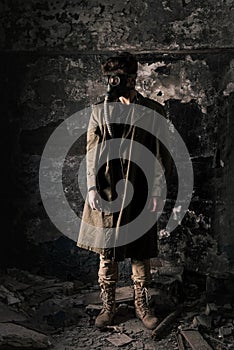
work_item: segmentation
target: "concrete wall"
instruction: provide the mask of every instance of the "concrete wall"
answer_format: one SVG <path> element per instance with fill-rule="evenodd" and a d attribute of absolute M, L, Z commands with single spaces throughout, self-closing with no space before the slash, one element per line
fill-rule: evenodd
<path fill-rule="evenodd" d="M 232 141 L 234 126 L 232 119 L 233 93 L 233 21 L 231 16 L 234 7 L 232 1 L 171 0 L 159 1 L 77 1 L 73 0 L 43 1 L 21 1 L 2 1 L 0 6 L 1 18 L 0 26 L 2 121 L 3 130 L 1 138 L 3 154 L 1 201 L 4 205 L 4 221 L 7 225 L 2 238 L 2 251 L 1 258 L 4 263 L 31 266 L 40 271 L 64 270 L 67 274 L 79 273 L 79 266 L 87 266 L 88 273 L 97 267 L 97 256 L 79 250 L 53 226 L 46 214 L 41 201 L 38 185 L 38 173 L 41 154 L 48 138 L 56 126 L 75 112 L 98 101 L 105 92 L 100 73 L 100 63 L 111 54 L 125 50 L 135 53 L 139 61 L 139 73 L 137 88 L 144 95 L 154 99 L 163 104 L 186 144 L 193 160 L 195 179 L 193 198 L 189 212 L 182 225 L 168 237 L 160 237 L 160 254 L 176 260 L 191 270 L 221 274 L 233 270 L 234 251 L 233 226 L 233 176 L 234 172 L 232 160 L 234 156 Z M 78 194 L 76 179 L 79 163 L 85 148 L 85 140 L 81 140 L 77 148 L 68 156 L 64 169 L 64 183 L 71 206 L 77 214 L 81 216 L 83 201 Z"/>
<path fill-rule="evenodd" d="M 152 50 L 217 48 L 225 48 L 233 46 L 233 22 L 232 18 L 233 4 L 232 0 L 209 0 L 205 2 L 198 0 L 177 0 L 117 1 L 86 1 L 67 0 L 41 1 L 17 0 L 13 2 L 2 1 L 1 9 L 3 22 L 1 30 L 1 48 L 13 50 L 57 49 L 61 51 L 68 50 L 80 51 L 107 50 L 131 49 L 143 51 Z"/>

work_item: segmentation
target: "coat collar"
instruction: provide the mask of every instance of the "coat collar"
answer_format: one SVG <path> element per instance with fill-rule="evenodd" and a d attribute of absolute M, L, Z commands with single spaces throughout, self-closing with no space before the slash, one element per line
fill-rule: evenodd
<path fill-rule="evenodd" d="M 112 113 L 115 113 L 116 103 L 119 104 L 120 108 L 123 107 L 122 110 L 125 114 L 124 110 L 124 106 L 126 107 L 126 111 L 127 111 L 124 121 L 132 125 L 137 125 L 139 121 L 143 118 L 147 118 L 147 115 L 152 117 L 152 109 L 147 105 L 147 101 L 148 99 L 146 98 L 137 91 L 137 93 L 133 101 L 133 102 L 128 105 L 125 105 L 120 102 L 112 102 L 108 103 L 108 107 L 110 115 L 112 115 Z M 93 106 L 94 109 L 100 113 L 100 118 L 104 113 L 104 106 L 103 101 L 98 104 Z M 139 105 L 139 108 L 138 108 L 134 105 Z"/>
<path fill-rule="evenodd" d="M 147 105 L 147 99 L 141 94 L 137 91 L 136 95 L 133 101 L 126 109 L 126 111 L 128 107 L 132 112 L 127 114 L 127 120 L 125 121 L 129 121 L 132 125 L 136 125 L 139 120 L 143 118 L 146 118 L 147 115 L 151 115 L 152 117 L 152 109 L 150 109 Z M 136 107 L 136 105 L 139 105 L 139 107 Z"/>

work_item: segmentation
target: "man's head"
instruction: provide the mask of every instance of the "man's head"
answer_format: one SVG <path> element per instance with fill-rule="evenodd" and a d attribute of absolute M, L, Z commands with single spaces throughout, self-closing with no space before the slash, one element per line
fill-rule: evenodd
<path fill-rule="evenodd" d="M 108 89 L 107 94 L 110 100 L 114 100 L 121 96 L 129 97 L 130 91 L 135 89 L 135 82 L 137 74 L 137 62 L 135 58 L 132 54 L 126 52 L 121 54 L 118 56 L 111 57 L 106 60 L 102 65 L 102 72 L 106 79 L 108 85 Z"/>

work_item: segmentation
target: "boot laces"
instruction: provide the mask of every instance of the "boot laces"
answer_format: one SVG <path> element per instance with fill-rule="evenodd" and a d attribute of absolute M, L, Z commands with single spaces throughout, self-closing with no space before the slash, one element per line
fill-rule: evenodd
<path fill-rule="evenodd" d="M 143 314 L 143 318 L 146 314 L 150 314 L 151 316 L 151 311 L 149 307 L 149 302 L 151 298 L 148 288 L 144 287 L 142 287 L 141 289 L 140 287 L 140 292 L 139 294 L 137 293 L 139 297 L 137 298 L 139 303 L 138 305 L 140 309 Z"/>
<path fill-rule="evenodd" d="M 145 298 L 146 305 L 148 306 L 149 304 L 149 302 L 151 298 L 151 296 L 148 289 L 149 288 L 143 287 L 141 293 L 143 298 Z"/>
<path fill-rule="evenodd" d="M 114 296 L 114 290 L 111 288 L 103 288 L 101 291 L 100 296 L 103 302 L 103 312 L 106 311 L 111 312 L 113 310 L 113 306 L 115 301 Z"/>

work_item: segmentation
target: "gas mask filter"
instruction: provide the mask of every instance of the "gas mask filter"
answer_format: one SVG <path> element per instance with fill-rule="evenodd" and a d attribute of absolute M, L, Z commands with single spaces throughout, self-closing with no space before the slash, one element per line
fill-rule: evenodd
<path fill-rule="evenodd" d="M 125 94 L 129 89 L 127 86 L 127 79 L 129 75 L 127 74 L 112 74 L 114 75 L 109 75 L 105 76 L 105 78 L 107 86 L 107 92 L 106 94 L 108 98 L 108 100 L 112 101 Z"/>

